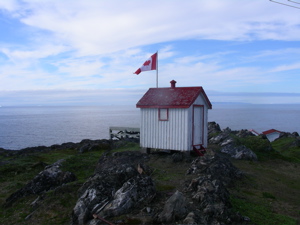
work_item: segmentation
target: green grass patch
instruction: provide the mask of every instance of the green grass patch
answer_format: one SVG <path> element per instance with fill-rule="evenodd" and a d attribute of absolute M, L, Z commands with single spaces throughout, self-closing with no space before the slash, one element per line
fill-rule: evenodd
<path fill-rule="evenodd" d="M 291 162 L 293 162 L 300 163 L 300 148 L 299 143 L 300 141 L 295 138 L 289 137 L 283 137 L 272 142 L 272 147 L 278 152 L 287 160 Z"/>
<path fill-rule="evenodd" d="M 171 173 L 169 170 L 168 172 L 164 170 L 159 169 L 155 169 L 153 172 L 152 176 L 158 181 L 169 181 L 175 179 L 179 175 L 175 173 Z"/>
<path fill-rule="evenodd" d="M 260 136 L 247 136 L 249 137 L 239 139 L 242 144 L 249 148 L 253 151 L 257 153 L 258 152 L 268 152 L 272 151 L 272 148 L 269 141 L 266 139 L 264 139 Z"/>
<path fill-rule="evenodd" d="M 279 159 L 287 161 L 292 162 L 300 163 L 300 147 L 295 146 L 295 142 L 297 142 L 297 138 L 282 138 L 278 139 L 273 142 L 270 143 L 267 139 L 264 139 L 260 136 L 249 136 L 245 138 L 239 138 L 235 137 L 237 143 L 244 145 L 256 153 L 257 156 L 260 161 L 264 161 L 276 159 Z"/>
<path fill-rule="evenodd" d="M 157 191 L 161 192 L 168 191 L 172 191 L 176 189 L 177 188 L 173 185 L 170 185 L 161 183 L 157 183 L 155 186 Z"/>
<path fill-rule="evenodd" d="M 277 198 L 272 194 L 268 192 L 263 192 L 262 195 L 264 198 L 275 199 Z"/>
<path fill-rule="evenodd" d="M 0 170 L 0 179 L 1 183 L 0 196 L 0 218 L 1 224 L 69 224 L 72 210 L 75 205 L 78 198 L 77 191 L 90 175 L 91 176 L 94 172 L 96 164 L 105 150 L 80 153 L 74 149 L 61 149 L 47 152 L 31 153 L 4 158 L 6 163 L 1 165 Z M 60 159 L 65 159 L 61 167 L 62 171 L 69 171 L 74 173 L 78 180 L 64 185 L 54 190 L 47 192 L 39 203 L 37 208 L 30 206 L 30 205 L 39 195 L 31 195 L 20 199 L 11 206 L 6 208 L 2 206 L 9 195 L 20 189 L 36 176 L 40 171 L 44 170 L 45 166 L 53 163 Z M 25 220 L 26 217 L 32 213 L 29 219 Z"/>
<path fill-rule="evenodd" d="M 78 151 L 75 149 L 63 149 L 59 150 L 54 150 L 49 152 L 45 154 L 46 153 L 40 153 L 38 154 L 39 160 L 44 162 L 48 164 L 52 164 L 59 160 L 60 159 L 65 159 L 73 155 L 78 154 Z"/>
<path fill-rule="evenodd" d="M 112 153 L 115 152 L 132 151 L 140 151 L 140 145 L 139 143 L 131 142 L 126 142 L 122 143 L 121 141 L 121 144 L 115 146 L 115 148 L 111 151 Z"/>
<path fill-rule="evenodd" d="M 71 172 L 75 174 L 79 182 L 85 182 L 86 179 L 92 175 L 93 175 L 97 163 L 100 157 L 103 153 L 105 151 L 98 151 L 94 152 L 87 152 L 82 154 L 78 154 L 70 156 L 64 161 L 61 168 L 63 171 L 67 171 Z"/>
<path fill-rule="evenodd" d="M 275 159 L 270 159 L 257 162 L 252 162 L 237 160 L 232 161 L 234 165 L 244 172 L 246 176 L 241 180 L 236 181 L 234 187 L 230 189 L 231 195 L 236 197 L 233 200 L 233 206 L 236 211 L 240 211 L 243 216 L 248 216 L 254 224 L 297 224 L 297 218 L 300 222 L 300 217 L 299 213 L 300 208 L 299 204 L 300 200 L 299 189 L 300 191 L 300 169 L 299 164 L 277 158 Z"/>
<path fill-rule="evenodd" d="M 294 219 L 288 216 L 283 215 L 274 213 L 271 208 L 268 204 L 267 202 L 262 203 L 262 202 L 258 203 L 252 202 L 246 199 L 235 198 L 233 197 L 232 196 L 231 201 L 234 210 L 240 212 L 243 216 L 247 216 L 251 219 L 251 223 L 259 225 L 296 225 L 297 221 Z"/>

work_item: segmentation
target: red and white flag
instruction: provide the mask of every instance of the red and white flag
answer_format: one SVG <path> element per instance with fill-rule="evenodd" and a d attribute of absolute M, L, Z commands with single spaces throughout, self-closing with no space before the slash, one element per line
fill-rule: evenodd
<path fill-rule="evenodd" d="M 157 69 L 157 53 L 156 53 L 152 55 L 149 59 L 144 62 L 144 64 L 133 74 L 137 74 L 137 75 L 144 71 L 155 70 Z"/>

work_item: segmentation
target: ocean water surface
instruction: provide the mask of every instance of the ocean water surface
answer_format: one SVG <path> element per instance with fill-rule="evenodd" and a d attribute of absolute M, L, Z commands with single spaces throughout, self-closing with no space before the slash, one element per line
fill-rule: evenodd
<path fill-rule="evenodd" d="M 7 149 L 17 150 L 27 147 L 31 147 L 43 145 L 48 146 L 55 144 L 61 144 L 67 142 L 79 142 L 84 139 L 109 139 L 109 126 L 139 127 L 140 123 L 140 117 L 139 110 L 132 106 L 52 106 L 20 107 L 0 107 L 0 147 Z M 246 129 L 254 129 L 259 132 L 271 129 L 276 129 L 281 131 L 290 132 L 296 131 L 300 134 L 300 104 L 290 105 L 269 105 L 247 104 L 229 104 L 215 103 L 212 110 L 209 110 L 209 121 L 216 121 L 221 127 L 221 129 L 228 127 L 233 130 Z"/>

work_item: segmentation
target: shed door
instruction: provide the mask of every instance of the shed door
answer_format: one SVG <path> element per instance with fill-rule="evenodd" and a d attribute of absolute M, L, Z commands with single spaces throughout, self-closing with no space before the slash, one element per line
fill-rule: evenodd
<path fill-rule="evenodd" d="M 201 105 L 194 105 L 193 108 L 193 145 L 205 144 L 203 142 L 204 122 L 204 107 Z"/>

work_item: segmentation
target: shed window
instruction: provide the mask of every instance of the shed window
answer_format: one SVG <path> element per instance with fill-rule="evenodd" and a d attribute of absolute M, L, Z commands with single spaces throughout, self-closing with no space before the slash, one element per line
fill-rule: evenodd
<path fill-rule="evenodd" d="M 159 108 L 159 120 L 162 121 L 168 121 L 168 108 L 164 109 L 165 108 L 161 108 L 160 110 Z"/>

